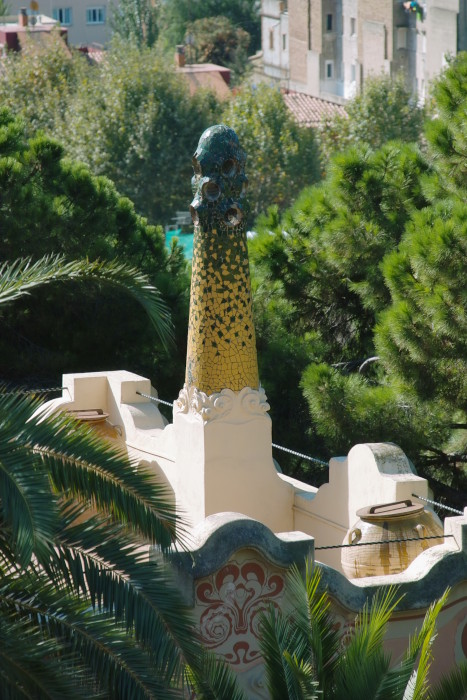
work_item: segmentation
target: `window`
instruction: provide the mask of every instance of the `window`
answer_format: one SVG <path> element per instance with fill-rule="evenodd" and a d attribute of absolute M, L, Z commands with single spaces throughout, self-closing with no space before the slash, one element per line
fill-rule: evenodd
<path fill-rule="evenodd" d="M 397 45 L 397 49 L 406 49 L 407 47 L 407 28 L 405 27 L 397 27 L 396 37 Z"/>
<path fill-rule="evenodd" d="M 272 29 L 270 30 L 269 31 L 269 49 L 272 50 L 274 49 L 274 33 Z"/>
<path fill-rule="evenodd" d="M 331 14 L 327 14 L 326 17 L 326 31 L 332 31 L 333 29 L 333 15 Z"/>
<path fill-rule="evenodd" d="M 357 64 L 353 63 L 351 65 L 351 82 L 355 82 L 356 80 L 356 65 Z"/>
<path fill-rule="evenodd" d="M 53 19 L 57 20 L 61 25 L 68 26 L 72 24 L 72 8 L 53 8 L 52 13 Z"/>
<path fill-rule="evenodd" d="M 356 32 L 356 19 L 355 17 L 351 17 L 350 20 L 350 34 L 351 36 L 355 36 Z"/>
<path fill-rule="evenodd" d="M 325 75 L 326 79 L 332 79 L 333 77 L 333 61 L 326 61 L 325 66 Z"/>
<path fill-rule="evenodd" d="M 288 35 L 284 34 L 282 36 L 282 46 L 283 50 L 286 50 L 287 46 L 287 36 Z"/>
<path fill-rule="evenodd" d="M 86 13 L 86 20 L 87 24 L 105 24 L 105 7 L 90 7 L 92 8 L 87 8 Z"/>

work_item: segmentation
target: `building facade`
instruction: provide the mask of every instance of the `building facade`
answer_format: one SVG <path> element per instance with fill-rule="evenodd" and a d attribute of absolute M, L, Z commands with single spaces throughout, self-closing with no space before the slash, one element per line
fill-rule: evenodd
<path fill-rule="evenodd" d="M 70 46 L 83 46 L 104 45 L 109 41 L 111 33 L 110 22 L 112 7 L 112 0 L 61 0 L 29 0 L 25 2 L 21 0 L 12 0 L 9 4 L 11 15 L 18 14 L 21 8 L 25 7 L 29 17 L 29 23 L 34 22 L 34 15 L 45 15 L 58 21 L 61 27 L 66 28 L 68 33 L 68 42 Z"/>
<path fill-rule="evenodd" d="M 410 89 L 422 102 L 426 98 L 428 83 L 442 71 L 448 56 L 467 49 L 467 0 L 371 0 L 290 0 L 283 2 L 276 0 L 262 0 L 262 46 L 264 71 L 265 75 L 280 82 L 282 87 L 339 103 L 343 103 L 361 89 L 368 76 L 382 74 L 394 76 L 402 72 Z"/>

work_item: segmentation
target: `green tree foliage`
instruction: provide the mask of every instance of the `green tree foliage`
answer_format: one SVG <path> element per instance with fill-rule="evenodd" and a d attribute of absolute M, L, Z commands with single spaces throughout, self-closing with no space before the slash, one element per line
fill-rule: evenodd
<path fill-rule="evenodd" d="M 175 509 L 163 487 L 150 475 L 130 462 L 121 451 L 104 443 L 94 434 L 64 414 L 41 415 L 39 402 L 4 391 L 0 392 L 0 694 L 6 698 L 92 698 L 96 697 L 129 698 L 182 697 L 181 682 L 184 662 L 189 661 L 196 668 L 197 649 L 192 632 L 191 620 L 181 601 L 162 557 L 154 553 L 153 562 L 148 561 L 148 545 L 168 546 L 175 535 Z M 22 260 L 0 266 L 0 304 L 2 308 L 41 287 L 67 281 L 99 279 L 125 288 L 140 300 L 166 337 L 159 296 L 145 278 L 125 266 L 67 263 L 58 258 L 43 258 L 32 264 Z"/>
<path fill-rule="evenodd" d="M 256 279 L 261 280 L 260 295 L 255 304 L 263 383 L 270 398 L 275 429 L 279 432 L 275 441 L 308 453 L 327 455 L 315 432 L 325 439 L 327 450 L 346 452 L 355 441 L 360 441 L 359 430 L 364 419 L 362 414 L 358 421 L 354 411 L 339 411 L 345 404 L 342 397 L 338 404 L 322 373 L 306 373 L 304 380 L 306 397 L 312 410 L 313 436 L 303 426 L 307 419 L 303 398 L 295 403 L 298 431 L 289 432 L 289 421 L 275 415 L 275 410 L 281 411 L 285 387 L 293 387 L 294 397 L 308 362 L 325 363 L 346 369 L 346 363 L 355 362 L 357 369 L 367 357 L 374 355 L 373 330 L 377 313 L 388 304 L 390 298 L 380 266 L 381 259 L 397 245 L 404 227 L 413 212 L 428 205 L 421 188 L 421 179 L 430 169 L 414 145 L 389 144 L 379 151 L 352 150 L 336 158 L 325 182 L 305 190 L 291 209 L 281 219 L 274 210 L 260 220 L 257 237 L 250 243 L 250 254 Z M 290 352 L 294 358 L 292 371 L 282 357 Z M 311 400 L 311 379 L 317 398 Z M 376 406 L 373 420 L 367 423 L 375 428 Z M 405 424 L 405 415 L 397 419 Z M 271 399 L 277 395 L 277 403 Z"/>
<path fill-rule="evenodd" d="M 399 249 L 384 260 L 384 272 L 391 294 L 392 304 L 382 317 L 377 329 L 376 344 L 383 361 L 392 374 L 406 382 L 423 399 L 441 398 L 450 405 L 452 412 L 467 412 L 467 388 L 465 381 L 467 355 L 466 340 L 467 306 L 465 273 L 467 260 L 467 203 L 447 199 L 414 216 Z"/>
<path fill-rule="evenodd" d="M 273 211 L 260 224 L 258 237 L 251 244 L 251 257 L 267 303 L 260 311 L 274 306 L 281 314 L 282 334 L 292 348 L 300 341 L 306 355 L 300 366 L 302 388 L 312 417 L 311 430 L 300 450 L 313 454 L 324 446 L 324 454 L 346 453 L 354 442 L 388 440 L 399 443 L 425 476 L 429 477 L 437 492 L 462 507 L 466 483 L 466 407 L 463 329 L 466 302 L 462 293 L 465 287 L 466 185 L 462 178 L 462 139 L 465 104 L 465 55 L 460 55 L 436 85 L 434 110 L 437 116 L 427 131 L 427 156 L 422 156 L 415 145 L 392 142 L 379 149 L 351 149 L 334 158 L 324 185 L 306 190 L 291 210 L 281 218 Z M 268 323 L 261 321 L 259 342 L 274 347 L 268 335 Z M 274 395 L 278 390 L 273 372 L 268 377 Z M 448 90 L 449 108 L 442 109 Z M 456 487 L 448 492 L 439 482 Z M 311 366 L 304 371 L 307 356 Z M 451 129 L 449 139 L 440 140 Z M 283 444 L 289 444 L 284 430 Z"/>
<path fill-rule="evenodd" d="M 459 52 L 456 57 L 451 59 L 449 66 L 435 83 L 433 91 L 433 117 L 427 124 L 427 138 L 430 151 L 442 180 L 442 184 L 448 193 L 453 192 L 459 196 L 465 198 L 467 178 L 467 128 L 465 116 L 467 107 L 467 52 Z"/>
<path fill-rule="evenodd" d="M 188 55 L 198 63 L 211 63 L 227 67 L 232 70 L 232 84 L 240 83 L 246 72 L 248 65 L 248 49 L 251 37 L 248 33 L 240 27 L 235 26 L 228 18 L 220 16 L 201 18 L 187 25 L 187 36 L 191 40 L 186 49 Z"/>
<path fill-rule="evenodd" d="M 3 107 L 9 108 L 11 112 L 23 118 L 31 134 L 39 128 L 53 133 L 56 126 L 64 117 L 70 97 L 86 79 L 90 68 L 83 54 L 69 49 L 57 31 L 52 31 L 48 36 L 48 41 L 43 43 L 30 40 L 25 42 L 21 52 L 9 52 L 2 59 L 2 70 L 0 78 L 0 100 Z"/>
<path fill-rule="evenodd" d="M 187 84 L 155 49 L 140 47 L 116 40 L 100 65 L 91 65 L 80 52 L 70 52 L 58 36 L 44 47 L 31 43 L 22 53 L 9 55 L 0 78 L 0 97 L 13 113 L 23 118 L 26 130 L 31 136 L 39 129 L 61 141 L 70 156 L 88 165 L 94 174 L 109 176 L 122 194 L 132 199 L 139 214 L 147 217 L 151 223 L 168 224 L 177 210 L 186 209 L 190 200 L 190 186 L 191 172 L 190 157 L 203 130 L 218 120 L 218 105 L 213 94 L 207 91 L 191 96 Z"/>
<path fill-rule="evenodd" d="M 172 46 L 183 43 L 187 30 L 188 24 L 203 18 L 222 16 L 228 18 L 234 26 L 241 28 L 251 36 L 251 49 L 253 53 L 261 47 L 261 35 L 260 2 L 256 0 L 171 0 L 162 5 L 162 24 L 167 42 Z"/>
<path fill-rule="evenodd" d="M 87 256 L 91 259 L 113 260 L 118 256 L 134 267 L 139 266 L 160 290 L 174 313 L 175 323 L 180 327 L 187 314 L 187 282 L 184 263 L 178 249 L 167 255 L 160 229 L 149 225 L 136 214 L 130 201 L 120 196 L 107 178 L 93 176 L 85 166 L 66 159 L 59 143 L 39 135 L 28 140 L 22 124 L 4 111 L 0 114 L 0 229 L 2 233 L 1 260 L 29 257 L 39 258 L 51 250 L 70 259 Z M 162 349 L 142 312 L 117 290 L 100 289 L 98 282 L 93 286 L 82 286 L 78 294 L 73 284 L 62 290 L 46 287 L 31 297 L 20 299 L 13 309 L 3 310 L 1 316 L 1 374 L 7 378 L 46 377 L 56 383 L 63 372 L 127 367 L 153 377 L 155 372 L 170 396 L 181 384 L 183 373 L 183 347 L 186 325 L 177 340 L 177 348 Z M 101 330 L 107 318 L 107 331 L 104 335 Z M 164 361 L 170 354 L 172 362 Z"/>
<path fill-rule="evenodd" d="M 145 48 L 140 49 L 116 42 L 106 55 L 104 60 L 70 102 L 66 118 L 58 132 L 72 156 L 87 163 L 95 174 L 104 174 L 112 179 L 119 191 L 132 199 L 138 211 L 152 222 L 166 223 L 177 209 L 186 209 L 190 199 L 191 164 L 189 155 L 194 152 L 198 138 L 205 128 L 217 120 L 217 104 L 212 94 L 203 92 L 191 97 L 184 79 L 176 74 L 156 52 Z"/>
<path fill-rule="evenodd" d="M 319 159 L 313 130 L 298 126 L 289 113 L 279 91 L 264 84 L 257 87 L 244 87 L 226 107 L 222 116 L 222 121 L 235 130 L 241 144 L 247 155 L 247 167 L 250 174 L 248 194 L 253 218 L 273 205 L 283 208 L 289 205 L 304 186 L 311 184 L 319 179 Z"/>
<path fill-rule="evenodd" d="M 439 455 L 440 465 L 451 468 L 454 485 L 466 489 L 466 441 L 467 408 L 464 376 L 465 370 L 465 351 L 463 340 L 466 304 L 464 293 L 467 258 L 467 182 L 465 178 L 465 106 L 467 102 L 467 53 L 462 53 L 454 60 L 436 84 L 434 90 L 436 118 L 427 127 L 428 148 L 436 169 L 436 179 L 432 177 L 426 187 L 432 198 L 431 206 L 413 215 L 399 247 L 383 261 L 383 269 L 386 283 L 391 295 L 391 302 L 376 327 L 376 346 L 387 373 L 401 384 L 404 390 L 414 393 L 425 405 L 441 404 L 446 410 L 445 423 L 455 430 Z"/>
<path fill-rule="evenodd" d="M 158 28 L 159 8 L 153 0 L 121 0 L 111 6 L 111 25 L 113 34 L 118 36 L 139 47 L 145 46 L 152 47 L 156 42 L 159 33 Z"/>
<path fill-rule="evenodd" d="M 423 132 L 424 109 L 418 106 L 411 92 L 407 89 L 403 76 L 393 77 L 382 75 L 378 77 L 370 77 L 365 80 L 363 91 L 347 102 L 346 107 L 348 118 L 339 116 L 325 122 L 320 135 L 324 159 L 328 160 L 331 155 L 352 145 L 364 144 L 376 149 L 388 142 L 394 140 L 411 143 L 419 142 Z"/>

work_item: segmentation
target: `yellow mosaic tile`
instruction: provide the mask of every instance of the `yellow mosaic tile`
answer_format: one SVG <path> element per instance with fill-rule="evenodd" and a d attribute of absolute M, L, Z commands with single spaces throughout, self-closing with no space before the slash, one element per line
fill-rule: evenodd
<path fill-rule="evenodd" d="M 233 130 L 223 125 L 216 125 L 203 133 L 193 159 L 195 174 L 192 181 L 194 198 L 191 207 L 195 227 L 186 372 L 186 384 L 209 394 L 228 388 L 238 392 L 247 386 L 257 389 L 259 385 L 255 333 L 252 312 L 248 255 L 245 229 L 246 201 L 243 196 L 246 180 L 244 172 L 245 155 Z"/>

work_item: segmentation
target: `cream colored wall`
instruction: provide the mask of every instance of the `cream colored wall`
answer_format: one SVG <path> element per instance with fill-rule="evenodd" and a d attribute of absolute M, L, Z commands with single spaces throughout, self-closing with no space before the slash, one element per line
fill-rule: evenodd
<path fill-rule="evenodd" d="M 414 474 L 408 459 L 398 446 L 386 443 L 354 445 L 347 458 L 334 458 L 330 460 L 329 482 L 314 491 L 293 479 L 295 489 L 294 508 L 294 524 L 293 528 L 314 536 L 316 547 L 341 545 L 347 531 L 357 520 L 356 511 L 362 507 L 412 498 L 412 492 L 425 498 L 428 494 L 428 484 L 426 480 Z M 340 550 L 329 549 L 316 551 L 316 559 L 342 571 L 340 560 L 341 554 Z"/>
<path fill-rule="evenodd" d="M 299 531 L 314 537 L 317 548 L 342 544 L 348 529 L 357 521 L 356 511 L 366 506 L 413 498 L 413 493 L 423 497 L 429 496 L 428 482 L 415 474 L 406 456 L 398 446 L 386 443 L 354 445 L 347 456 L 330 460 L 329 481 L 318 489 L 277 472 L 272 459 L 271 420 L 267 414 L 268 406 L 264 392 L 246 388 L 239 393 L 228 390 L 208 396 L 194 388 L 184 388 L 174 405 L 174 421 L 169 426 L 154 403 L 135 392 L 156 395 L 147 379 L 124 371 L 63 376 L 63 397 L 46 405 L 46 410 L 101 408 L 109 413 L 109 421 L 120 426 L 130 456 L 147 467 L 167 484 L 184 522 L 194 527 L 210 514 L 233 511 L 242 513 L 263 523 L 274 532 Z M 316 559 L 341 571 L 340 549 L 318 550 Z"/>
<path fill-rule="evenodd" d="M 257 519 L 275 532 L 291 530 L 293 523 L 293 488 L 279 479 L 272 458 L 271 420 L 259 403 L 252 408 L 251 400 L 257 398 L 258 392 L 247 388 L 238 394 L 227 390 L 222 398 L 231 400 L 227 410 L 221 408 L 221 413 L 205 417 L 191 405 L 186 411 L 174 410 L 174 425 L 177 473 L 175 490 L 184 510 L 189 513 L 190 521 L 195 525 L 209 515 L 219 512 L 236 511 Z"/>

